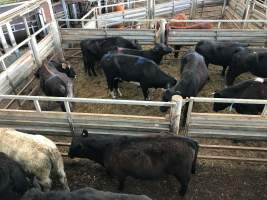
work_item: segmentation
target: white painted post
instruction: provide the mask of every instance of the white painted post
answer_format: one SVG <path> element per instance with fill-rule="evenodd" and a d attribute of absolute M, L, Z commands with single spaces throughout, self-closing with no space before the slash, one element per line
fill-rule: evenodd
<path fill-rule="evenodd" d="M 172 0 L 172 16 L 176 15 L 175 14 L 175 0 Z"/>
<path fill-rule="evenodd" d="M 176 104 L 172 106 L 170 112 L 170 120 L 171 128 L 171 132 L 173 132 L 173 133 L 178 135 L 179 133 L 179 127 L 181 115 L 183 99 L 181 96 L 175 95 L 172 98 L 172 102 L 173 102 Z"/>
<path fill-rule="evenodd" d="M 69 29 L 70 27 L 70 22 L 68 21 L 69 19 L 69 14 L 66 2 L 64 1 L 66 0 L 61 0 L 61 2 L 63 9 L 65 17 L 66 21 L 67 19 L 66 24 Z"/>
<path fill-rule="evenodd" d="M 9 48 L 9 47 L 6 40 L 2 27 L 1 25 L 0 28 L 0 37 L 1 43 L 3 47 L 5 52 L 7 52 Z"/>
<path fill-rule="evenodd" d="M 166 33 L 165 27 L 167 23 L 168 22 L 164 19 L 160 19 L 160 31 L 159 29 L 160 35 L 160 43 L 165 43 L 166 42 L 165 39 L 165 31 Z"/>
<path fill-rule="evenodd" d="M 67 115 L 67 119 L 69 124 L 70 129 L 73 135 L 74 135 L 75 132 L 74 131 L 73 120 L 72 119 L 70 106 L 68 101 L 64 101 L 64 104 Z"/>
<path fill-rule="evenodd" d="M 40 105 L 38 100 L 34 100 L 33 103 L 34 101 L 34 105 L 37 112 L 42 112 Z"/>
<path fill-rule="evenodd" d="M 191 4 L 190 10 L 190 14 L 189 18 L 192 19 L 195 17 L 197 8 L 197 0 L 191 0 L 190 4 Z"/>
<path fill-rule="evenodd" d="M 37 42 L 35 36 L 31 35 L 29 29 L 26 17 L 24 16 L 23 15 L 23 19 L 25 27 L 26 32 L 29 38 L 30 37 L 31 39 L 29 43 L 29 46 L 32 52 L 34 58 L 37 65 L 39 66 L 41 65 L 41 61 L 40 54 L 39 54 Z"/>
<path fill-rule="evenodd" d="M 264 107 L 264 108 L 261 115 L 267 115 L 267 103 Z"/>
<path fill-rule="evenodd" d="M 33 53 L 36 63 L 38 66 L 41 66 L 42 63 L 40 55 L 38 48 L 38 46 L 36 38 L 34 35 L 29 36 L 31 37 L 30 43 L 31 45 L 31 49 Z"/>
<path fill-rule="evenodd" d="M 193 103 L 194 103 L 193 99 L 190 99 L 189 102 L 189 104 L 187 112 L 185 118 L 186 116 L 186 121 L 185 125 L 186 135 L 188 134 L 188 130 L 190 122 L 191 114 L 193 107 Z"/>
<path fill-rule="evenodd" d="M 61 40 L 59 31 L 57 22 L 56 21 L 53 11 L 52 4 L 50 0 L 47 0 L 47 2 L 48 4 L 51 17 L 51 31 L 53 35 L 53 39 L 54 43 L 55 51 L 57 53 L 58 57 L 60 60 L 64 60 L 64 56 L 61 44 Z"/>
<path fill-rule="evenodd" d="M 246 8 L 245 8 L 243 20 L 247 20 L 249 15 L 250 7 L 250 0 L 246 0 Z M 244 22 L 242 24 L 242 28 L 243 30 L 246 26 L 247 28 L 248 23 Z"/>
<path fill-rule="evenodd" d="M 43 8 L 39 8 L 37 11 L 40 22 L 42 27 L 46 26 L 45 25 L 45 21 L 46 21 L 44 12 Z M 48 33 L 47 29 L 44 29 L 43 32 L 46 36 Z"/>
<path fill-rule="evenodd" d="M 152 12 L 152 18 L 150 19 L 154 19 L 155 17 L 155 0 L 151 0 L 152 6 L 151 4 Z"/>
<path fill-rule="evenodd" d="M 11 26 L 9 22 L 7 22 L 6 25 L 10 41 L 13 47 L 15 47 L 17 44 L 12 30 Z M 18 48 L 15 52 L 17 57 L 19 57 L 20 53 L 19 54 L 19 50 Z"/>

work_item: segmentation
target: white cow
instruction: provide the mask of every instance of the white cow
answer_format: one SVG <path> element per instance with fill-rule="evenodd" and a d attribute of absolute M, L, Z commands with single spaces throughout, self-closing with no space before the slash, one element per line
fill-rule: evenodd
<path fill-rule="evenodd" d="M 64 166 L 62 157 L 59 151 L 56 146 L 52 141 L 45 137 L 40 135 L 33 135 L 20 132 L 13 129 L 4 128 L 0 128 L 0 152 L 7 154 L 11 158 L 20 163 L 24 170 L 36 176 L 38 183 L 42 186 L 44 191 L 49 191 L 51 187 L 52 181 L 50 178 L 51 173 L 52 173 L 58 176 L 60 182 L 65 190 L 69 190 L 66 176 L 64 170 Z"/>

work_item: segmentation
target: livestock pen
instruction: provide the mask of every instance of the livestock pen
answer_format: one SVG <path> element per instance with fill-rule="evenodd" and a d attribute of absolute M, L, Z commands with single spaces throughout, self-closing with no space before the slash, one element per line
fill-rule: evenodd
<path fill-rule="evenodd" d="M 267 133 L 266 118 L 266 108 L 261 115 L 243 115 L 227 112 L 214 114 L 211 110 L 211 103 L 218 102 L 260 104 L 267 104 L 267 100 L 221 99 L 206 98 L 216 89 L 223 87 L 223 82 L 218 74 L 218 70 L 213 65 L 211 71 L 211 80 L 198 97 L 183 100 L 179 97 L 174 97 L 172 102 L 160 102 L 161 93 L 158 89 L 153 95 L 153 102 L 141 101 L 140 91 L 130 84 L 123 84 L 123 99 L 119 100 L 107 99 L 105 80 L 101 74 L 97 77 L 88 77 L 84 72 L 78 44 L 82 39 L 91 38 L 102 38 L 110 36 L 122 36 L 128 39 L 136 39 L 146 48 L 158 42 L 164 42 L 170 45 L 183 45 L 181 52 L 185 51 L 200 40 L 207 39 L 223 41 L 233 40 L 251 44 L 255 49 L 265 47 L 267 36 L 265 26 L 266 22 L 265 17 L 266 5 L 252 0 L 250 5 L 241 0 L 238 5 L 232 0 L 228 6 L 222 1 L 170 1 L 169 8 L 160 15 L 154 15 L 153 6 L 148 14 L 143 13 L 140 19 L 122 19 L 118 18 L 110 19 L 105 18 L 105 14 L 93 12 L 96 16 L 79 19 L 61 19 L 57 21 L 71 21 L 76 22 L 76 28 L 58 28 L 56 21 L 51 12 L 51 20 L 42 28 L 33 34 L 28 30 L 28 39 L 6 51 L 0 60 L 3 71 L 0 75 L 1 106 L 0 113 L 0 126 L 16 128 L 25 132 L 47 135 L 55 141 L 65 156 L 68 148 L 71 136 L 79 133 L 84 127 L 91 133 L 128 135 L 159 134 L 170 131 L 196 138 L 200 143 L 201 149 L 199 157 L 201 159 L 198 173 L 192 180 L 187 198 L 192 199 L 214 198 L 219 199 L 245 199 L 266 198 L 266 173 L 267 151 L 266 143 Z M 78 73 L 78 78 L 75 82 L 76 98 L 63 98 L 36 96 L 30 96 L 40 94 L 38 84 L 33 75 L 43 59 L 52 57 L 55 53 L 62 58 L 64 53 Z M 66 168 L 72 190 L 88 185 L 107 190 L 115 190 L 116 181 L 110 180 L 100 166 L 85 160 L 71 160 L 66 158 Z M 178 189 L 175 180 L 162 179 L 160 183 L 133 181 L 125 188 L 128 193 L 145 193 L 155 199 L 177 199 Z M 167 30 L 167 23 L 174 21 L 171 16 L 178 11 L 184 11 L 191 19 L 184 21 L 188 23 L 201 22 L 212 22 L 214 28 L 209 30 L 187 30 L 173 29 Z M 0 17 L 0 25 L 4 26 L 9 21 L 17 17 L 22 17 L 47 2 L 52 12 L 50 1 L 45 0 L 27 1 L 20 8 Z M 179 64 L 172 56 L 168 56 L 161 68 L 179 77 L 177 73 Z M 46 111 L 46 102 L 58 102 L 63 100 L 67 112 L 53 111 Z M 185 127 L 180 126 L 183 104 L 190 102 Z M 18 49 L 22 49 L 22 53 L 13 63 L 6 60 Z M 123 23 L 127 28 L 110 28 L 108 22 Z M 161 105 L 171 107 L 170 111 L 166 114 L 158 112 Z M 93 29 L 86 28 L 86 23 L 94 21 L 97 26 Z M 40 39 L 35 37 L 46 29 L 46 36 Z M 69 102 L 75 102 L 75 108 L 72 113 L 69 108 Z M 5 43 L 5 39 L 0 31 L 1 42 Z M 135 29 L 136 24 L 140 25 L 140 29 Z M 246 75 L 240 79 L 246 79 L 250 76 Z M 28 23 L 24 20 L 26 29 Z"/>

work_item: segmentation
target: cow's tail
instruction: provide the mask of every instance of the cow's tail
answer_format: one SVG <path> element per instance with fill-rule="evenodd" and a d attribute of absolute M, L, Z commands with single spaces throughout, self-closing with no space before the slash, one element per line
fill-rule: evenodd
<path fill-rule="evenodd" d="M 52 167 L 53 172 L 58 176 L 59 180 L 62 185 L 64 190 L 70 191 L 67 180 L 66 175 L 64 169 L 63 159 L 60 153 L 57 148 L 51 148 L 49 151 L 50 155 L 50 157 L 49 155 L 51 161 Z"/>
<path fill-rule="evenodd" d="M 192 165 L 191 173 L 194 174 L 195 174 L 196 170 L 197 159 L 199 148 L 199 144 L 197 142 L 193 142 L 195 143 L 194 147 L 196 147 L 194 149 L 195 151 L 193 160 Z"/>

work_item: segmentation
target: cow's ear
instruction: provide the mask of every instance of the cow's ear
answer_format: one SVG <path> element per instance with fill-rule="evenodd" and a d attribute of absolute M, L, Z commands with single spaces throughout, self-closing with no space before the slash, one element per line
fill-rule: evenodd
<path fill-rule="evenodd" d="M 62 69 L 66 69 L 68 67 L 66 63 L 62 63 Z"/>
<path fill-rule="evenodd" d="M 81 136 L 84 137 L 88 137 L 88 131 L 85 129 L 83 129 Z"/>

